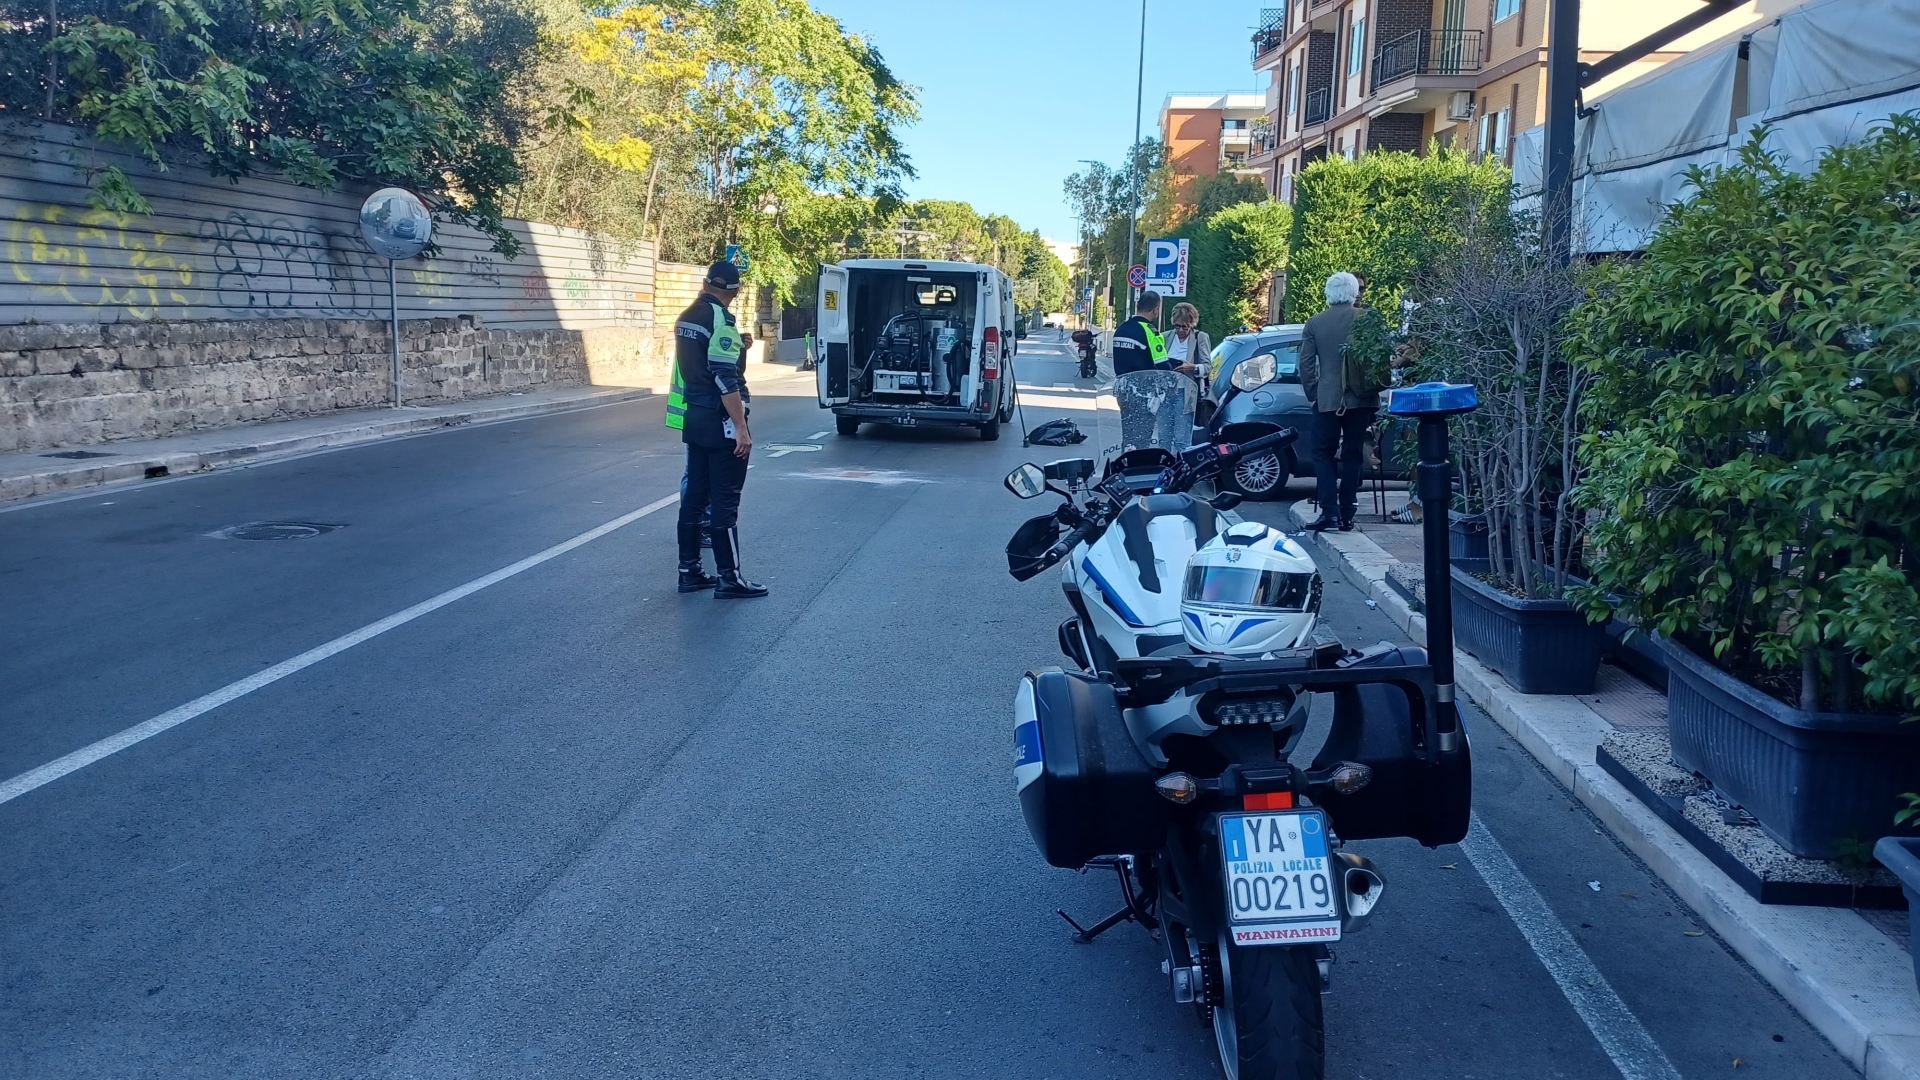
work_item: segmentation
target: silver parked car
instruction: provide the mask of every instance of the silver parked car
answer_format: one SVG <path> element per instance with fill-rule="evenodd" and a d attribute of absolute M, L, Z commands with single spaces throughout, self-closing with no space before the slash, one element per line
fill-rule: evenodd
<path fill-rule="evenodd" d="M 1299 380 L 1298 357 L 1303 324 L 1289 324 L 1227 337 L 1213 350 L 1209 398 L 1200 408 L 1208 415 L 1196 417 L 1212 439 L 1241 443 L 1285 427 L 1298 430 L 1303 440 L 1285 449 L 1244 459 L 1219 480 L 1221 487 L 1257 501 L 1282 497 L 1288 478 L 1303 472 L 1296 451 L 1305 453 L 1305 440 L 1310 436 L 1313 411 Z"/>

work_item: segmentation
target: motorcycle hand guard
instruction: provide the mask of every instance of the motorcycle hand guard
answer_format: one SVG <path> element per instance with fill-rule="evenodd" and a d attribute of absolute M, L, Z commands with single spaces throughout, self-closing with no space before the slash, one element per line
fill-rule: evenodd
<path fill-rule="evenodd" d="M 1023 523 L 1010 540 L 1006 549 L 1010 574 L 1016 581 L 1026 581 L 1048 569 L 1058 561 L 1058 557 L 1049 557 L 1061 534 L 1061 527 L 1056 515 L 1049 514 L 1032 518 Z"/>

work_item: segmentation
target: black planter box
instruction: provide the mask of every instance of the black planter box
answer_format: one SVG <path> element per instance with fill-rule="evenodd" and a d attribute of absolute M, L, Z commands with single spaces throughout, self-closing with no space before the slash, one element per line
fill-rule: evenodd
<path fill-rule="evenodd" d="M 1469 515 L 1449 510 L 1449 540 L 1450 558 L 1457 560 L 1487 560 L 1491 557 L 1486 519 L 1480 515 Z"/>
<path fill-rule="evenodd" d="M 1920 987 L 1920 931 L 1920 926 L 1914 925 L 1920 918 L 1920 839 L 1891 837 L 1882 837 L 1874 847 L 1875 858 L 1899 878 L 1908 903 L 1910 935 L 1909 948 L 1916 975 L 1916 985 Z"/>
<path fill-rule="evenodd" d="M 1604 627 L 1590 623 L 1584 614 L 1562 600 L 1522 600 L 1480 581 L 1472 572 L 1485 569 L 1485 561 L 1457 560 L 1452 569 L 1455 644 L 1504 677 L 1518 691 L 1529 694 L 1584 694 L 1592 691 L 1606 639 Z"/>
<path fill-rule="evenodd" d="M 1679 644 L 1662 640 L 1668 659 L 1669 730 L 1674 763 L 1700 774 L 1754 816 L 1768 835 L 1796 856 L 1833 860 L 1843 839 L 1871 842 L 1896 831 L 1892 823 L 1901 792 L 1913 790 L 1920 773 L 1920 726 L 1903 724 L 1899 717 L 1807 712 L 1787 705 L 1721 671 Z"/>

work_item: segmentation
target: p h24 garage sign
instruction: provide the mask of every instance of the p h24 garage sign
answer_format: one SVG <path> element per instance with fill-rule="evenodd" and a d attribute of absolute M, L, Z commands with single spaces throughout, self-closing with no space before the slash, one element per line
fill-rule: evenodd
<path fill-rule="evenodd" d="M 1184 239 L 1151 239 L 1147 241 L 1145 263 L 1147 274 L 1146 288 L 1171 297 L 1186 297 L 1188 290 L 1189 242 Z"/>

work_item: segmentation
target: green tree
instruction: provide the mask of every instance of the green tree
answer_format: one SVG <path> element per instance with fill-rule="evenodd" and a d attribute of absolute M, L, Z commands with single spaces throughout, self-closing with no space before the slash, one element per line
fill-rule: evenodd
<path fill-rule="evenodd" d="M 6 112 L 89 126 L 103 139 L 127 145 L 164 167 L 168 155 L 201 154 L 216 175 L 239 177 L 261 169 L 280 171 L 298 183 L 325 190 L 347 181 L 398 184 L 422 194 L 440 216 L 469 223 L 493 235 L 503 251 L 514 246 L 501 224 L 504 201 L 518 175 L 512 146 L 520 121 L 508 105 L 507 75 L 537 47 L 537 18 L 510 0 L 461 0 L 431 7 L 416 0 L 81 0 L 59 5 L 56 22 L 24 0 L 4 0 L 0 20 L 29 32 L 0 34 L 0 65 L 10 73 L 0 84 Z M 118 169 L 95 175 L 96 199 L 112 209 L 150 210 Z"/>
<path fill-rule="evenodd" d="M 1495 161 L 1473 162 L 1461 153 L 1435 147 L 1425 156 L 1396 152 L 1374 152 L 1354 161 L 1335 156 L 1314 163 L 1301 172 L 1296 186 L 1286 309 L 1288 321 L 1302 321 L 1324 307 L 1323 281 L 1337 271 L 1357 272 L 1369 277 L 1367 303 L 1390 310 L 1397 309 L 1403 291 L 1448 248 L 1460 244 L 1466 208 L 1481 205 L 1496 213 L 1508 202 L 1510 172 Z"/>

